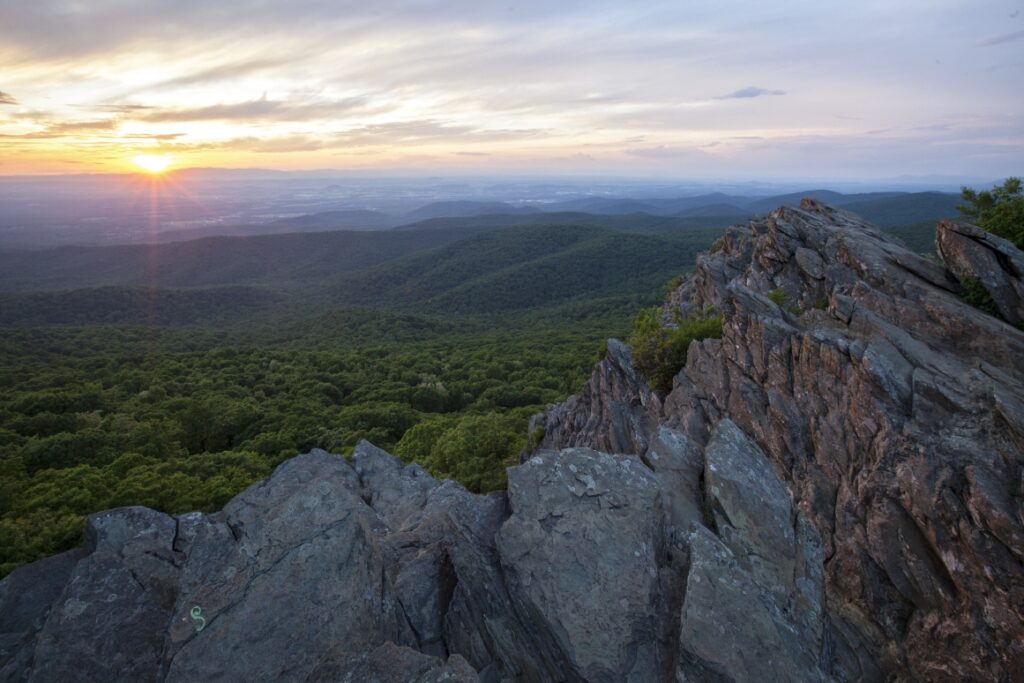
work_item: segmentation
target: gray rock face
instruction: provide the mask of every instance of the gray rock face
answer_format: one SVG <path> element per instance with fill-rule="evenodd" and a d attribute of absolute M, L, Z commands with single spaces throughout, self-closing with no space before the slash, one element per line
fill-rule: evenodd
<path fill-rule="evenodd" d="M 378 646 L 372 650 L 354 655 L 350 653 L 338 654 L 333 653 L 325 657 L 306 679 L 307 683 L 474 683 L 479 680 L 477 674 L 461 656 L 454 655 L 444 662 L 434 657 L 421 654 L 415 650 L 388 642 Z"/>
<path fill-rule="evenodd" d="M 740 564 L 733 553 L 706 528 L 696 527 L 690 537 L 691 563 L 686 586 L 686 597 L 681 618 L 680 648 L 694 656 L 681 660 L 681 680 L 703 681 L 713 671 L 720 680 L 757 681 L 820 681 L 827 680 L 818 667 L 819 654 L 816 642 L 804 640 L 776 603 Z M 703 665 L 695 669 L 693 657 Z"/>
<path fill-rule="evenodd" d="M 998 276 L 983 281 L 977 248 L 990 250 L 1012 289 L 1020 253 L 960 226 L 939 237 L 948 268 L 919 257 L 853 216 L 812 201 L 727 230 L 721 249 L 704 257 L 666 304 L 665 319 L 714 306 L 723 316 L 723 338 L 694 342 L 668 396 L 657 396 L 632 365 L 628 348 L 614 341 L 579 395 L 535 418 L 530 428 L 544 427 L 540 447 L 509 471 L 509 492 L 477 496 L 363 442 L 349 460 L 320 451 L 292 458 L 215 514 L 172 517 L 144 508 L 113 509 L 88 519 L 85 548 L 21 568 L 0 582 L 0 681 L 334 681 L 501 682 L 1019 681 L 1024 672 L 1024 332 L 964 304 L 957 296 L 966 273 L 998 291 Z"/>
<path fill-rule="evenodd" d="M 992 298 L 1004 319 L 1018 326 L 1024 324 L 1024 255 L 1009 242 L 975 226 L 953 221 L 943 221 L 938 224 L 937 237 L 938 254 L 959 279 L 975 278 Z"/>
<path fill-rule="evenodd" d="M 164 655 L 168 681 L 214 680 L 235 677 L 244 680 L 278 680 L 287 675 L 301 679 L 310 672 L 323 652 L 341 642 L 352 655 L 364 651 L 397 634 L 397 611 L 391 589 L 384 577 L 384 558 L 377 538 L 382 522 L 355 491 L 350 489 L 352 467 L 341 458 L 324 454 L 310 454 L 283 463 L 268 482 L 251 488 L 231 501 L 220 515 L 199 528 L 180 577 L 180 593 L 170 622 Z M 198 608 L 205 623 L 200 632 L 192 612 Z"/>
<path fill-rule="evenodd" d="M 663 522 L 657 481 L 639 461 L 583 449 L 568 449 L 558 453 L 540 453 L 509 473 L 509 497 L 513 514 L 498 533 L 498 551 L 512 595 L 543 631 L 543 640 L 552 640 L 567 658 L 572 675 L 579 679 L 598 682 L 659 680 L 672 664 L 659 646 L 659 553 L 663 545 Z"/>
<path fill-rule="evenodd" d="M 80 549 L 60 554 L 16 569 L 0 583 L 0 604 L 3 608 L 0 612 L 0 680 L 11 681 L 25 681 L 31 675 L 34 640 L 45 623 L 51 608 L 61 595 L 75 566 L 84 554 Z"/>
<path fill-rule="evenodd" d="M 177 594 L 177 581 L 181 558 L 172 548 L 177 524 L 173 518 L 145 508 L 129 507 L 98 513 L 87 519 L 85 555 L 74 564 L 59 597 L 53 602 L 45 621 L 31 643 L 31 663 L 18 674 L 30 681 L 91 680 L 118 681 L 144 681 L 156 679 L 166 628 Z"/>
<path fill-rule="evenodd" d="M 541 444 L 558 444 L 559 448 L 580 445 L 611 453 L 642 453 L 646 451 L 651 433 L 656 430 L 661 407 L 660 399 L 649 389 L 646 378 L 632 366 L 630 347 L 616 340 L 608 340 L 606 355 L 579 394 L 572 396 L 564 403 L 534 417 L 529 424 L 530 433 L 542 427 L 545 436 Z"/>
<path fill-rule="evenodd" d="M 729 419 L 719 422 L 705 452 L 705 486 L 716 535 L 698 525 L 688 537 L 691 560 L 682 615 L 680 645 L 697 659 L 734 680 L 827 680 L 821 669 L 823 620 L 823 587 L 821 543 L 817 532 L 791 504 L 790 499 L 762 450 Z"/>

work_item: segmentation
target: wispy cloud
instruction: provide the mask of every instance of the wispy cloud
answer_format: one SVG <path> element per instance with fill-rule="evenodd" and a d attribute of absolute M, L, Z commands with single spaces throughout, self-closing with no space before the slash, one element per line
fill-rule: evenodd
<path fill-rule="evenodd" d="M 1024 30 L 997 35 L 981 41 L 974 43 L 973 47 L 988 47 L 1016 41 L 1019 40 L 1024 39 Z"/>
<path fill-rule="evenodd" d="M 98 120 L 61 121 L 47 126 L 46 132 L 57 134 L 103 131 L 111 131 L 117 127 L 118 122 L 113 119 L 102 119 Z"/>
<path fill-rule="evenodd" d="M 155 107 L 139 104 L 100 104 L 96 105 L 89 105 L 81 107 L 86 108 L 96 111 L 109 112 L 119 114 L 128 114 L 152 109 Z"/>
<path fill-rule="evenodd" d="M 144 90 L 156 90 L 180 87 L 189 85 L 210 83 L 233 79 L 243 76 L 275 69 L 297 61 L 298 57 L 283 57 L 279 58 L 265 58 L 221 64 L 211 67 L 189 72 L 179 76 L 156 82 L 146 86 Z"/>
<path fill-rule="evenodd" d="M 327 101 L 316 101 L 301 103 L 268 99 L 265 95 L 258 99 L 228 104 L 215 104 L 197 108 L 175 109 L 152 108 L 137 116 L 138 120 L 154 122 L 234 121 L 238 120 L 257 121 L 303 121 L 333 117 L 367 106 L 366 99 L 357 97 Z"/>
<path fill-rule="evenodd" d="M 714 99 L 720 100 L 733 99 L 744 99 L 755 98 L 765 96 L 780 96 L 785 95 L 785 92 L 780 90 L 773 90 L 750 86 L 740 89 L 728 94 L 715 97 Z"/>
<path fill-rule="evenodd" d="M 19 103 L 13 96 L 6 92 L 0 90 L 0 105 L 15 105 Z"/>
<path fill-rule="evenodd" d="M 630 156 L 654 159 L 677 160 L 688 157 L 692 157 L 701 153 L 693 149 L 688 148 L 674 147 L 661 145 L 654 147 L 628 149 L 626 152 Z"/>

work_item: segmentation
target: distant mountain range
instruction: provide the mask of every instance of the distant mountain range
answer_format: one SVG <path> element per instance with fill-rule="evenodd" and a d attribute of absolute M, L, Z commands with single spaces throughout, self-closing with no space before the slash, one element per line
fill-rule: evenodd
<path fill-rule="evenodd" d="M 281 310 L 324 311 L 339 307 L 368 307 L 436 313 L 487 313 L 543 307 L 583 299 L 646 295 L 686 268 L 699 250 L 705 249 L 719 236 L 721 228 L 695 228 L 670 235 L 645 235 L 593 225 L 541 224 L 494 228 L 465 227 L 367 232 L 337 231 L 239 237 L 213 237 L 165 244 L 100 247 L 69 247 L 0 254 L 0 325 L 22 325 L 135 323 L 160 325 L 223 322 Z"/>
<path fill-rule="evenodd" d="M 335 210 L 295 216 L 258 224 L 214 225 L 197 228 L 160 231 L 157 241 L 176 241 L 214 235 L 252 235 L 307 231 L 357 230 L 368 231 L 391 229 L 411 230 L 462 227 L 484 228 L 526 224 L 585 223 L 638 232 L 663 232 L 690 227 L 724 227 L 767 212 L 783 204 L 795 205 L 806 196 L 853 211 L 884 228 L 957 216 L 958 195 L 936 192 L 881 192 L 846 194 L 822 189 L 765 197 L 748 197 L 715 193 L 691 197 L 648 199 L 593 197 L 554 202 L 517 205 L 505 202 L 481 201 L 446 201 L 430 203 L 412 211 L 399 214 L 368 210 Z M 613 219 L 623 215 L 630 219 Z M 681 219 L 676 223 L 665 219 Z"/>
<path fill-rule="evenodd" d="M 472 233 L 473 229 L 456 228 L 447 230 L 363 232 L 356 231 L 292 232 L 288 234 L 235 237 L 213 237 L 155 245 L 127 245 L 96 247 L 60 247 L 44 250 L 0 252 L 0 290 L 55 290 L 85 287 L 115 286 L 191 288 L 232 285 L 259 285 L 302 289 L 353 270 L 370 266 L 416 251 L 441 245 L 463 238 Z"/>
<path fill-rule="evenodd" d="M 930 192 L 908 193 L 883 192 L 843 195 L 826 189 L 767 198 L 740 197 L 720 193 L 676 199 L 628 199 L 592 198 L 523 206 L 503 202 L 439 201 L 400 215 L 368 210 L 339 210 L 302 215 L 260 224 L 231 226 L 233 234 L 147 244 L 0 251 L 0 325 L 135 323 L 166 325 L 221 322 L 252 317 L 271 310 L 329 310 L 336 306 L 386 308 L 398 311 L 479 314 L 537 308 L 590 299 L 645 295 L 692 263 L 697 251 L 708 248 L 726 226 L 809 195 L 854 212 L 903 239 L 917 253 L 933 250 L 935 220 L 956 214 L 957 195 Z M 223 225 L 163 234 L 163 238 L 192 236 L 210 230 L 226 231 Z"/>

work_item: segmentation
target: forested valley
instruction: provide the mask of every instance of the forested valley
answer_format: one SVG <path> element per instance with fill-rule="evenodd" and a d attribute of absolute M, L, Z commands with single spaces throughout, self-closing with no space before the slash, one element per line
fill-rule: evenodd
<path fill-rule="evenodd" d="M 502 227 L 494 217 L 453 228 L 347 233 L 343 231 L 207 239 L 156 246 L 74 247 L 0 254 L 0 558 L 0 573 L 80 543 L 84 516 L 117 505 L 146 505 L 165 512 L 213 511 L 289 457 L 316 447 L 344 455 L 365 438 L 440 477 L 454 478 L 476 492 L 505 486 L 505 469 L 527 445 L 529 416 L 577 391 L 609 337 L 627 338 L 639 310 L 638 333 L 653 343 L 650 306 L 661 303 L 664 284 L 684 273 L 721 234 L 723 227 L 652 223 L 649 216 L 598 217 L 584 226 L 574 214 L 569 223 Z M 677 363 L 691 335 L 664 341 L 667 357 Z M 889 228 L 912 243 L 925 228 L 903 224 Z"/>

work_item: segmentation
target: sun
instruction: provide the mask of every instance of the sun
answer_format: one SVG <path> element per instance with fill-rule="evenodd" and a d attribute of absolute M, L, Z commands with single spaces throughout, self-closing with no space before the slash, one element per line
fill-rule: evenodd
<path fill-rule="evenodd" d="M 162 174 L 170 165 L 171 161 L 169 157 L 163 155 L 141 154 L 133 158 L 133 163 L 147 173 L 154 175 Z"/>

